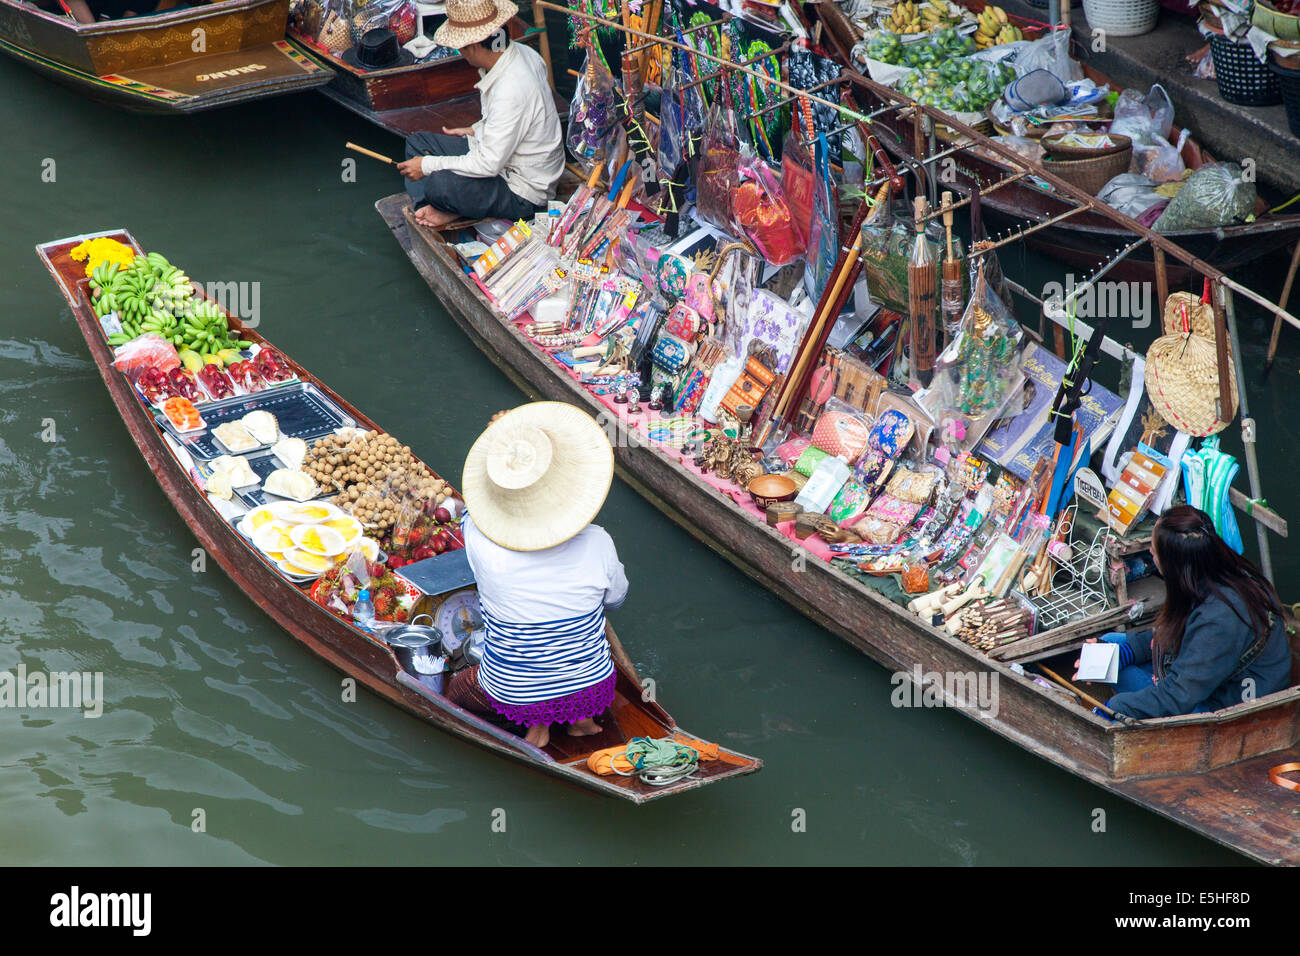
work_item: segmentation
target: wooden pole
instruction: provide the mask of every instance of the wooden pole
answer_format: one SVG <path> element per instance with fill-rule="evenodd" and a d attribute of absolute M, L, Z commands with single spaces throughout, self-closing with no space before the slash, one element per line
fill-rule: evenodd
<path fill-rule="evenodd" d="M 1278 304 L 1283 308 L 1287 307 L 1291 291 L 1300 263 L 1300 242 L 1297 242 Z M 1281 327 L 1283 320 L 1281 315 L 1275 315 L 1268 348 L 1265 365 L 1266 370 L 1272 367 L 1278 346 Z"/>
<path fill-rule="evenodd" d="M 550 49 L 548 29 L 545 22 L 545 10 L 535 2 L 532 6 L 534 28 L 540 31 L 539 46 L 546 68 L 550 87 L 555 88 L 552 60 Z"/>
<path fill-rule="evenodd" d="M 1259 501 L 1262 497 L 1262 492 L 1256 450 L 1256 429 L 1254 420 L 1249 416 L 1246 382 L 1231 289 L 1221 287 L 1222 307 L 1237 373 L 1238 411 L 1241 417 L 1241 433 L 1252 500 Z M 1273 580 L 1269 542 L 1265 523 L 1256 516 L 1255 521 L 1261 569 L 1266 579 Z M 1226 376 L 1224 372 L 1220 371 L 1221 387 Z M 1215 295 L 1216 304 L 1221 296 Z"/>
<path fill-rule="evenodd" d="M 1162 315 L 1165 302 L 1169 296 L 1167 270 L 1164 251 L 1156 246 L 1153 251 L 1156 287 L 1156 311 L 1158 316 Z"/>
<path fill-rule="evenodd" d="M 394 160 L 384 155 L 359 146 L 350 142 L 345 143 L 346 148 L 375 159 L 391 165 L 394 164 Z"/>
<path fill-rule="evenodd" d="M 1044 665 L 1038 664 L 1038 668 L 1047 676 L 1055 682 L 1073 693 L 1089 705 L 1100 709 L 1112 717 L 1117 716 L 1115 712 L 1100 701 L 1083 691 Z"/>

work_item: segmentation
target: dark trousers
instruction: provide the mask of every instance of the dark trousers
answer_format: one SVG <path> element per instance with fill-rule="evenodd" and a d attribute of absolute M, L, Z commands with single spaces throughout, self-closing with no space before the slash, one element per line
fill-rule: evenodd
<path fill-rule="evenodd" d="M 514 220 L 531 217 L 540 208 L 513 193 L 502 176 L 487 178 L 468 177 L 449 170 L 439 170 L 418 180 L 407 180 L 406 189 L 417 209 L 426 203 L 439 210 L 456 213 L 464 218 L 473 220 L 499 218 Z M 446 156 L 465 155 L 468 151 L 468 141 L 466 137 L 427 132 L 416 132 L 406 139 L 406 159 L 425 155 Z"/>

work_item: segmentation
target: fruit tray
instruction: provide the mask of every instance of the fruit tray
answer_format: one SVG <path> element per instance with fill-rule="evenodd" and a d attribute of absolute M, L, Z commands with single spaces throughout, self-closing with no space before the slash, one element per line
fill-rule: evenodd
<path fill-rule="evenodd" d="M 270 449 L 245 455 L 252 470 L 261 480 L 261 484 L 240 489 L 234 489 L 236 496 L 252 508 L 271 503 L 292 500 L 264 492 L 264 484 L 267 476 L 276 470 L 286 467 Z"/>
<path fill-rule="evenodd" d="M 329 434 L 339 427 L 356 426 L 355 420 L 342 411 L 312 383 L 297 382 L 256 393 L 204 404 L 201 411 L 209 429 L 200 434 L 187 436 L 176 432 L 166 416 L 156 415 L 157 423 L 184 445 L 195 458 L 210 460 L 224 454 L 211 433 L 212 428 L 225 422 L 238 419 L 255 410 L 265 410 L 276 416 L 281 436 L 301 438 L 308 443 Z"/>

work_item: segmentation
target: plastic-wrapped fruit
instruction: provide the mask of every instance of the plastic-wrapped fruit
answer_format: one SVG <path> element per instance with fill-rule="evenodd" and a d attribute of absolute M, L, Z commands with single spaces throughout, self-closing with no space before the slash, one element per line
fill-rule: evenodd
<path fill-rule="evenodd" d="M 253 360 L 263 379 L 269 384 L 273 384 L 285 381 L 292 378 L 292 373 L 283 357 L 276 349 L 264 348 L 257 353 Z"/>
<path fill-rule="evenodd" d="M 409 2 L 404 4 L 390 15 L 388 23 L 389 28 L 397 36 L 399 44 L 404 45 L 415 38 L 417 31 L 417 17 L 414 3 Z"/>
<path fill-rule="evenodd" d="M 166 399 L 174 396 L 178 393 L 171 382 L 167 373 L 155 367 L 151 367 L 142 372 L 137 382 L 146 400 L 152 404 L 157 405 Z"/>
<path fill-rule="evenodd" d="M 193 375 L 182 368 L 178 367 L 170 370 L 168 377 L 177 395 L 186 399 L 191 402 L 197 402 L 202 400 L 203 396 Z"/>
<path fill-rule="evenodd" d="M 198 377 L 212 399 L 218 400 L 234 396 L 235 392 L 233 383 L 220 366 L 213 364 L 208 364 L 199 370 Z"/>
<path fill-rule="evenodd" d="M 164 413 L 177 429 L 181 431 L 188 431 L 200 428 L 203 424 L 202 418 L 192 402 L 183 397 L 175 396 L 165 400 L 162 407 Z"/>
<path fill-rule="evenodd" d="M 237 361 L 227 368 L 227 372 L 238 387 L 249 393 L 259 391 L 265 388 L 266 384 L 255 364 L 251 361 Z"/>

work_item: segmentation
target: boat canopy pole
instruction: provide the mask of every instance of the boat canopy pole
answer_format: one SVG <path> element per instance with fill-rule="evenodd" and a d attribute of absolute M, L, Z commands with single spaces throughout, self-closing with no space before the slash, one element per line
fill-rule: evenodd
<path fill-rule="evenodd" d="M 776 57 L 788 52 L 790 44 L 786 43 L 776 49 L 768 51 L 736 64 L 733 66 L 744 67 L 749 66 L 760 61 Z M 704 83 L 717 79 L 727 72 L 726 69 L 720 69 L 712 73 L 683 84 L 680 89 L 685 90 L 694 88 Z M 778 81 L 769 79 L 768 83 L 774 83 Z"/>

